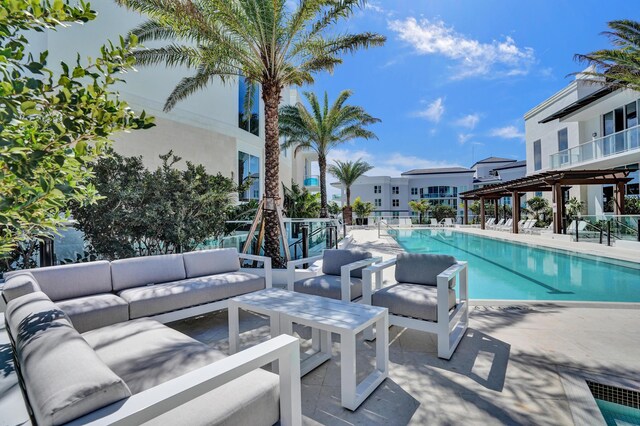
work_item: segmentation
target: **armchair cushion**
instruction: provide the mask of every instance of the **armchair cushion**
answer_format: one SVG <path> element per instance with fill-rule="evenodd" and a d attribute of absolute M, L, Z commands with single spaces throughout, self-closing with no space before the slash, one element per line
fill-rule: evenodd
<path fill-rule="evenodd" d="M 64 313 L 43 292 L 35 292 L 12 300 L 7 307 L 6 318 L 10 333 L 15 343 L 15 353 L 29 401 L 38 425 L 64 424 L 77 418 L 130 396 L 131 392 L 123 380 L 110 369 L 72 326 Z"/>
<path fill-rule="evenodd" d="M 228 248 L 226 249 L 215 249 L 189 252 L 183 254 L 183 258 L 186 272 L 186 277 L 189 278 L 218 274 L 228 272 L 234 272 L 240 270 L 240 263 L 238 253 L 235 248 Z"/>
<path fill-rule="evenodd" d="M 342 295 L 341 286 L 341 276 L 337 275 L 319 275 L 294 282 L 294 291 L 296 292 L 310 294 L 340 300 Z M 362 296 L 362 280 L 359 278 L 351 277 L 351 301 Z"/>
<path fill-rule="evenodd" d="M 437 321 L 437 287 L 418 284 L 402 283 L 397 283 L 377 291 L 372 294 L 372 305 L 388 308 L 390 315 L 397 315 L 415 318 L 433 322 Z M 449 310 L 456 306 L 456 297 L 454 289 L 449 289 L 449 297 L 448 304 Z"/>
<path fill-rule="evenodd" d="M 338 249 L 328 249 L 323 252 L 323 259 L 322 270 L 323 274 L 340 276 L 342 266 L 372 257 L 370 252 L 356 250 Z M 351 271 L 351 277 L 362 278 L 362 270 L 364 267 Z"/>
<path fill-rule="evenodd" d="M 422 285 L 437 286 L 437 276 L 444 271 L 456 263 L 456 259 L 452 256 L 447 255 L 402 253 L 397 256 L 395 271 L 395 278 L 398 283 L 409 283 Z"/>

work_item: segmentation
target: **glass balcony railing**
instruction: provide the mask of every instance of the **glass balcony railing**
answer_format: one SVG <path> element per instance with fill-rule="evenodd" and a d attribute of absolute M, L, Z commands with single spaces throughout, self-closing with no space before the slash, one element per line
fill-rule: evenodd
<path fill-rule="evenodd" d="M 311 176 L 306 176 L 303 182 L 305 187 L 318 186 L 320 185 L 320 181 L 319 176 L 313 175 Z"/>
<path fill-rule="evenodd" d="M 640 126 L 636 126 L 601 138 L 555 153 L 550 156 L 550 168 L 554 169 L 566 167 L 607 157 L 613 155 L 623 153 L 630 151 L 640 150 Z"/>

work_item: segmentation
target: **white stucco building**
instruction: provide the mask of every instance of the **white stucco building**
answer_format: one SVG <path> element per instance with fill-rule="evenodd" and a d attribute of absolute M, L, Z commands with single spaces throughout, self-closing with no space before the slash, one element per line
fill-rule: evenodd
<path fill-rule="evenodd" d="M 638 114 L 640 93 L 629 90 L 614 90 L 590 83 L 579 76 L 567 86 L 526 113 L 525 117 L 527 175 L 552 170 L 589 170 L 622 168 L 630 170 L 633 180 L 625 186 L 625 195 L 630 196 L 638 196 L 639 192 L 638 170 L 640 161 L 640 128 L 638 124 Z M 568 197 L 576 197 L 586 202 L 588 215 L 601 215 L 606 209 L 607 202 L 614 197 L 614 185 L 591 185 L 589 186 L 574 186 L 569 191 Z M 549 197 L 549 194 L 537 194 Z"/>
<path fill-rule="evenodd" d="M 390 216 L 394 217 L 416 215 L 409 209 L 409 202 L 413 200 L 426 199 L 433 205 L 444 204 L 456 209 L 458 217 L 462 217 L 464 213 L 463 206 L 459 194 L 488 184 L 502 182 L 524 176 L 526 172 L 526 165 L 525 161 L 495 157 L 490 157 L 475 163 L 471 168 L 459 167 L 420 169 L 415 169 L 404 172 L 400 177 L 380 176 L 364 176 L 357 180 L 351 188 L 351 203 L 358 197 L 374 204 L 375 208 L 374 214 L 378 216 Z M 342 189 L 341 196 L 342 203 L 346 203 L 346 196 L 341 184 L 334 182 L 332 186 Z"/>
<path fill-rule="evenodd" d="M 224 84 L 214 81 L 204 90 L 179 103 L 168 114 L 162 111 L 167 97 L 182 78 L 194 74 L 193 69 L 156 67 L 143 67 L 122 76 L 127 82 L 118 87 L 121 97 L 137 111 L 143 110 L 156 117 L 156 127 L 148 130 L 115 135 L 115 150 L 125 156 L 142 156 L 146 167 L 156 168 L 161 162 L 158 156 L 171 150 L 186 161 L 204 165 L 210 173 L 220 173 L 240 181 L 250 176 L 255 179 L 251 188 L 240 196 L 240 200 L 257 199 L 262 196 L 264 188 L 264 110 L 259 95 L 250 120 L 244 120 L 243 101 L 245 93 L 244 82 L 242 78 L 233 79 Z M 142 16 L 118 6 L 112 1 L 98 1 L 92 3 L 92 8 L 98 12 L 98 18 L 84 25 L 76 25 L 30 36 L 32 52 L 49 51 L 49 65 L 55 68 L 62 60 L 73 65 L 77 52 L 83 57 L 96 57 L 100 47 L 109 40 L 114 41 L 145 20 Z M 280 181 L 289 186 L 292 180 L 307 187 L 312 191 L 318 190 L 318 180 L 310 178 L 316 157 L 312 152 L 301 152 L 293 159 L 293 152 L 288 150 L 280 154 Z M 285 89 L 282 103 L 292 104 L 298 102 L 297 91 Z M 150 42 L 147 47 L 157 47 Z"/>

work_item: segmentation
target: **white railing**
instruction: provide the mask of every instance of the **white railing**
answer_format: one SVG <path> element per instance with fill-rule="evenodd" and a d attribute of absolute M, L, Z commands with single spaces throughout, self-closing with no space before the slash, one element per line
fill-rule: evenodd
<path fill-rule="evenodd" d="M 570 166 L 630 151 L 640 150 L 640 125 L 600 138 L 591 141 L 550 155 L 550 168 L 555 169 Z"/>

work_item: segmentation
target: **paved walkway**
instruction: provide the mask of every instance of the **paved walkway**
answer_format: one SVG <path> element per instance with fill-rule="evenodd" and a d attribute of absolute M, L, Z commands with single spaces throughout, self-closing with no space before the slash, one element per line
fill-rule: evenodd
<path fill-rule="evenodd" d="M 459 424 L 484 425 L 496 424 L 523 425 L 570 425 L 574 423 L 561 375 L 565 371 L 586 371 L 635 380 L 640 379 L 640 309 L 570 308 L 547 304 L 534 306 L 474 306 L 470 316 L 470 328 L 451 361 L 437 359 L 435 339 L 429 334 L 392 327 L 390 331 L 390 377 L 354 413 L 340 407 L 339 361 L 336 357 L 303 378 L 303 410 L 306 424 L 351 425 L 455 425 Z M 175 328 L 226 351 L 227 333 L 226 311 L 203 318 L 188 320 L 173 324 Z M 353 245 L 370 250 L 386 258 L 393 256 L 401 250 L 391 238 L 378 239 L 376 231 L 357 230 L 353 232 Z M 241 323 L 243 341 L 254 343 L 268 335 L 268 325 L 262 318 L 244 313 Z M 358 374 L 364 376 L 372 366 L 373 346 L 361 339 L 358 343 Z M 339 342 L 334 342 L 334 355 L 338 354 Z M 304 338 L 309 336 L 301 328 L 299 332 Z M 392 273 L 387 273 L 385 280 L 393 278 Z"/>

